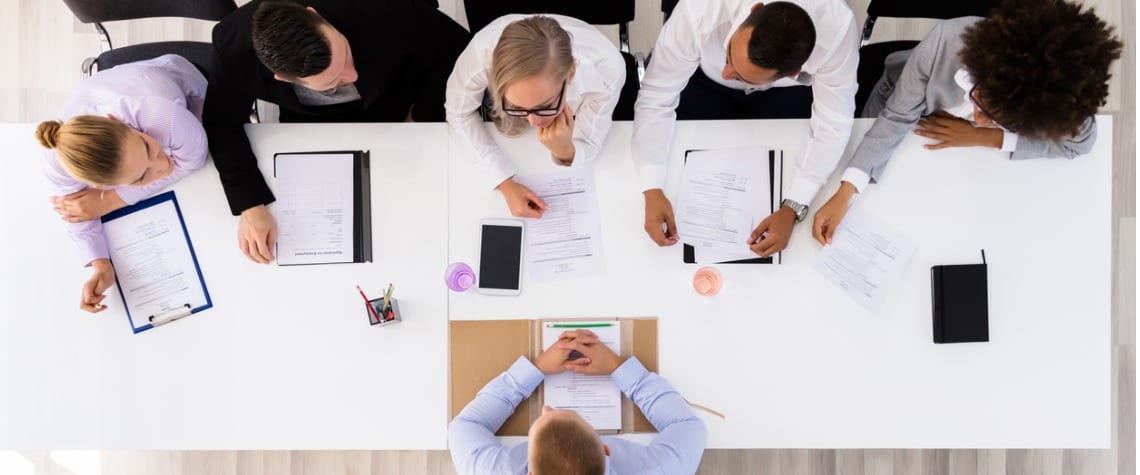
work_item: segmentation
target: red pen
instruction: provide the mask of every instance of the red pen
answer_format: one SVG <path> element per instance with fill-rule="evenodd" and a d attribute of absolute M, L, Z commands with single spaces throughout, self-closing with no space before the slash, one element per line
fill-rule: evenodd
<path fill-rule="evenodd" d="M 359 285 L 355 285 L 361 296 L 365 301 L 368 308 L 370 314 L 374 317 L 376 322 L 379 323 L 383 321 L 379 314 L 375 310 L 370 302 L 370 301 Z"/>

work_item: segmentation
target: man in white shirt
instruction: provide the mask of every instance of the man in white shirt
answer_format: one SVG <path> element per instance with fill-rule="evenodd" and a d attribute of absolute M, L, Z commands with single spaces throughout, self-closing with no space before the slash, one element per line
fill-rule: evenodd
<path fill-rule="evenodd" d="M 645 229 L 652 240 L 663 247 L 678 242 L 672 207 L 663 192 L 674 127 L 680 103 L 709 108 L 708 89 L 719 86 L 726 102 L 779 109 L 793 107 L 797 94 L 769 89 L 811 86 L 810 133 L 802 157 L 797 157 L 781 209 L 760 223 L 749 238 L 751 249 L 763 258 L 785 249 L 794 224 L 807 216 L 808 207 L 839 161 L 848 141 L 853 123 L 858 55 L 858 37 L 853 13 L 843 0 L 793 0 L 765 3 L 754 0 L 682 0 L 660 34 L 636 103 L 632 150 L 645 198 Z M 757 114 L 726 107 L 722 118 L 782 116 L 778 110 L 771 114 Z M 717 84 L 693 84 L 706 91 L 699 100 L 685 101 L 686 84 L 709 81 Z M 756 100 L 757 95 L 772 94 L 772 100 Z"/>

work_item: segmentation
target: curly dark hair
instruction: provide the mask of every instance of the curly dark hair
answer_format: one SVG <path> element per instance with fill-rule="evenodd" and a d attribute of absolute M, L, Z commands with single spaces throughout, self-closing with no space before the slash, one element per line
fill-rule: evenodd
<path fill-rule="evenodd" d="M 303 78 L 317 74 L 328 68 L 331 60 L 331 50 L 326 40 L 319 30 L 320 25 L 327 24 L 320 16 L 301 5 L 285 1 L 266 1 L 257 7 L 252 20 L 252 40 L 256 54 L 263 65 L 276 74 L 292 78 Z"/>
<path fill-rule="evenodd" d="M 977 99 L 991 119 L 1006 128 L 1028 137 L 1060 140 L 1078 133 L 1083 123 L 1104 105 L 1108 93 L 1109 67 L 1121 54 L 1122 44 L 1114 34 L 1114 29 L 1098 18 L 1092 10 L 1064 0 L 1005 0 L 986 18 L 969 27 L 963 34 L 964 47 L 959 57 L 975 83 Z"/>

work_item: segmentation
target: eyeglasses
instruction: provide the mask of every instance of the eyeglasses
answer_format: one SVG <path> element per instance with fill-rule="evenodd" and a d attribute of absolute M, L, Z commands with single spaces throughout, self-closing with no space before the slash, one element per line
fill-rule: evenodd
<path fill-rule="evenodd" d="M 557 103 L 551 108 L 532 109 L 510 108 L 506 107 L 505 97 L 503 100 L 502 109 L 505 114 L 514 117 L 525 117 L 532 114 L 541 117 L 549 117 L 558 115 L 561 110 L 566 86 L 566 81 L 564 80 L 561 86 L 560 92 L 558 96 Z"/>
<path fill-rule="evenodd" d="M 971 88 L 968 94 L 968 96 L 973 106 L 995 124 L 998 123 L 993 119 L 993 115 L 988 112 L 981 104 L 978 100 L 976 94 L 976 90 L 977 86 L 976 85 Z M 1003 126 L 1002 127 L 1013 132 L 1013 130 Z"/>

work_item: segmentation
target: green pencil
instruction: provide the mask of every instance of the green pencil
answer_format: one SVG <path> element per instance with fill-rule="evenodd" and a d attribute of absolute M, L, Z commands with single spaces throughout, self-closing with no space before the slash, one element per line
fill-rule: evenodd
<path fill-rule="evenodd" d="M 551 325 L 552 328 L 581 328 L 604 327 L 609 327 L 613 326 L 613 323 L 595 323 L 573 324 L 560 324 L 556 323 Z"/>

